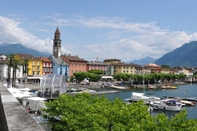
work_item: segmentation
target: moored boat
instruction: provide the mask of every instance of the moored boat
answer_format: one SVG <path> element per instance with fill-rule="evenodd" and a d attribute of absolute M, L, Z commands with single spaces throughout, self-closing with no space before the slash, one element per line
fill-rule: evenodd
<path fill-rule="evenodd" d="M 160 98 L 155 96 L 145 96 L 144 93 L 133 92 L 130 98 L 128 98 L 127 97 L 127 101 L 129 99 L 130 102 L 136 102 L 142 100 L 143 100 L 144 104 L 148 104 L 152 101 L 160 101 Z"/>
<path fill-rule="evenodd" d="M 182 106 L 181 103 L 176 100 L 164 99 L 164 100 L 159 101 L 161 102 L 157 102 L 151 101 L 150 105 L 155 108 L 160 109 L 158 110 L 171 111 L 181 111 L 182 110 Z"/>

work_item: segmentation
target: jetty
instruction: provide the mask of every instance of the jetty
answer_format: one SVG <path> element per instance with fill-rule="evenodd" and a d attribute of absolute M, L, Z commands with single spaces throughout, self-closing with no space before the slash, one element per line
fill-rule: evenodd
<path fill-rule="evenodd" d="M 118 93 L 118 91 L 116 90 L 110 90 L 108 91 L 100 91 L 92 92 L 88 92 L 89 94 L 96 95 L 100 95 L 109 94 Z M 83 92 L 78 92 L 80 93 L 65 93 L 68 94 L 73 95 L 78 94 Z"/>

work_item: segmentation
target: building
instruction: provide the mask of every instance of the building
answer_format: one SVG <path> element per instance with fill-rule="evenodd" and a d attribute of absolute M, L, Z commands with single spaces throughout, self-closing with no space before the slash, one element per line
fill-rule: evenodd
<path fill-rule="evenodd" d="M 114 67 L 114 73 L 115 75 L 120 73 L 135 74 L 141 74 L 142 72 L 142 67 L 139 65 L 131 63 L 129 64 L 122 62 L 114 64 L 113 63 Z"/>
<path fill-rule="evenodd" d="M 156 64 L 151 63 L 149 64 L 143 66 L 145 67 L 143 67 L 145 71 L 145 74 L 160 73 L 161 71 L 161 66 Z"/>
<path fill-rule="evenodd" d="M 24 79 L 25 79 L 24 77 L 28 77 L 26 79 L 28 79 L 28 82 L 33 83 L 40 83 L 40 80 L 43 73 L 42 68 L 43 67 L 43 63 L 41 59 L 41 57 L 35 57 L 29 54 L 15 54 L 15 59 L 22 61 L 20 62 L 27 60 L 28 63 L 26 69 L 27 67 L 28 71 L 27 76 L 23 76 L 23 78 Z"/>
<path fill-rule="evenodd" d="M 8 67 L 6 63 L 8 62 L 7 58 L 4 54 L 0 54 L 0 81 L 6 81 L 6 80 L 8 76 L 8 75 L 7 71 Z"/>
<path fill-rule="evenodd" d="M 7 58 L 7 56 L 3 54 L 0 54 L 0 60 L 6 60 Z"/>
<path fill-rule="evenodd" d="M 121 62 L 121 60 L 117 59 L 106 59 L 105 58 L 104 63 L 107 64 L 106 71 L 106 75 L 114 75 L 114 65 L 112 64 L 117 64 Z"/>
<path fill-rule="evenodd" d="M 55 58 L 59 58 L 61 55 L 61 37 L 60 32 L 58 28 L 58 26 L 54 34 L 53 45 L 53 55 Z"/>
<path fill-rule="evenodd" d="M 54 32 L 53 47 L 53 55 L 49 57 L 49 60 L 53 61 L 52 62 L 52 66 L 53 66 L 52 70 L 52 74 L 64 74 L 66 79 L 68 78 L 69 74 L 68 69 L 69 71 L 69 67 L 68 63 L 65 62 L 61 57 L 61 35 L 59 30 L 57 26 L 55 33 Z"/>
<path fill-rule="evenodd" d="M 83 59 L 84 58 L 80 58 L 77 56 L 73 56 L 69 54 L 67 56 L 66 54 L 61 56 L 63 61 L 66 61 L 64 62 L 68 63 L 69 67 L 69 78 L 76 72 L 87 72 L 87 62 L 89 62 Z"/>
<path fill-rule="evenodd" d="M 49 58 L 45 57 L 41 57 L 42 63 L 43 63 L 42 66 L 43 69 L 42 70 L 43 72 L 42 73 L 43 75 L 48 74 L 52 74 L 52 62 Z"/>
<path fill-rule="evenodd" d="M 100 61 L 96 60 L 95 61 L 91 61 L 87 63 L 87 71 L 94 70 L 100 70 L 104 72 L 105 75 L 107 64 L 104 63 Z"/>

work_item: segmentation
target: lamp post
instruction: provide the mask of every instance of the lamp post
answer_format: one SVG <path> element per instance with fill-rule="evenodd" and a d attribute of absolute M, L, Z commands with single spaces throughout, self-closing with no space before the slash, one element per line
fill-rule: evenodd
<path fill-rule="evenodd" d="M 62 74 L 62 65 L 60 65 L 60 74 Z"/>
<path fill-rule="evenodd" d="M 63 63 L 63 59 L 62 62 L 60 66 L 60 74 L 63 74 L 62 69 Z"/>

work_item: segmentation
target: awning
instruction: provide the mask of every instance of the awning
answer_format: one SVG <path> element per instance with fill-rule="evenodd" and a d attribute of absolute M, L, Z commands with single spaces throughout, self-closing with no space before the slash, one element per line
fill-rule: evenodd
<path fill-rule="evenodd" d="M 102 79 L 113 79 L 113 76 L 102 76 Z"/>
<path fill-rule="evenodd" d="M 29 77 L 26 79 L 42 79 L 42 77 Z"/>

